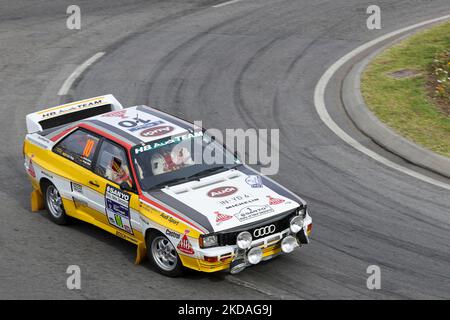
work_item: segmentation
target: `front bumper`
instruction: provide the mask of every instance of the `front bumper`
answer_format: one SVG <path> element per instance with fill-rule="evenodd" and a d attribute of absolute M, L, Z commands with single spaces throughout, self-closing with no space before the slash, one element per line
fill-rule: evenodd
<path fill-rule="evenodd" d="M 311 232 L 312 222 L 311 217 L 307 214 L 304 220 L 303 229 L 295 235 L 293 235 L 289 228 L 275 234 L 272 234 L 264 238 L 254 240 L 250 248 L 245 250 L 240 249 L 235 245 L 218 247 L 207 249 L 200 249 L 200 258 L 196 258 L 184 256 L 180 257 L 184 265 L 189 268 L 204 272 L 215 272 L 225 270 L 230 270 L 230 268 L 238 262 L 245 265 L 242 267 L 247 267 L 252 265 L 247 258 L 248 253 L 252 248 L 259 247 L 262 251 L 262 261 L 269 260 L 283 253 L 281 246 L 282 240 L 289 236 L 295 236 L 297 243 L 296 248 L 308 243 L 309 243 L 309 236 Z"/>

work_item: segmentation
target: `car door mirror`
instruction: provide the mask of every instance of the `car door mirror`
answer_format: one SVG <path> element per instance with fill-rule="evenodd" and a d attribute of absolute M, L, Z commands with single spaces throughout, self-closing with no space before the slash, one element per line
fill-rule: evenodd
<path fill-rule="evenodd" d="M 120 184 L 120 188 L 121 190 L 133 192 L 133 188 L 126 182 L 123 182 Z"/>

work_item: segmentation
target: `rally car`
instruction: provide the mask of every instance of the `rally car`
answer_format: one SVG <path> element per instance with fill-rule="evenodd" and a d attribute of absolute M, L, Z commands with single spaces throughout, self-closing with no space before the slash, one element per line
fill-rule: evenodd
<path fill-rule="evenodd" d="M 71 103 L 29 114 L 26 118 L 27 132 L 23 148 L 25 169 L 32 183 L 31 210 L 36 211 L 46 208 L 52 221 L 58 224 L 66 224 L 75 218 L 90 223 L 137 245 L 137 264 L 147 257 L 158 271 L 169 276 L 179 276 L 185 268 L 208 272 L 227 270 L 234 274 L 249 266 L 271 258 L 283 252 L 288 253 L 308 242 L 312 224 L 305 202 L 293 193 L 244 164 L 205 130 L 157 109 L 142 105 L 124 108 L 111 94 Z M 224 161 L 218 163 L 202 161 L 205 153 L 212 150 Z"/>

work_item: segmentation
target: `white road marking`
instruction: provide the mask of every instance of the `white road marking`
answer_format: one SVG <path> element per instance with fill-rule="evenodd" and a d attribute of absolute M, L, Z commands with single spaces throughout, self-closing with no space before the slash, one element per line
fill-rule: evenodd
<path fill-rule="evenodd" d="M 57 94 L 61 96 L 66 95 L 77 78 L 91 65 L 105 54 L 105 52 L 98 52 L 93 56 L 77 67 L 74 71 L 65 81 L 61 87 Z"/>
<path fill-rule="evenodd" d="M 367 148 L 354 139 L 339 127 L 330 116 L 327 110 L 325 102 L 325 91 L 329 82 L 335 73 L 345 64 L 354 57 L 373 46 L 407 31 L 430 24 L 450 19 L 450 14 L 442 17 L 421 22 L 392 32 L 366 43 L 352 51 L 333 64 L 322 76 L 316 86 L 314 94 L 314 102 L 317 113 L 323 122 L 338 136 L 347 143 L 359 151 L 389 167 L 416 178 L 442 188 L 450 190 L 450 185 L 427 176 L 402 166 L 392 161 L 385 158 L 379 154 Z"/>
<path fill-rule="evenodd" d="M 217 8 L 221 7 L 235 3 L 242 1 L 243 0 L 233 0 L 229 1 L 215 5 L 214 4 L 213 8 Z"/>

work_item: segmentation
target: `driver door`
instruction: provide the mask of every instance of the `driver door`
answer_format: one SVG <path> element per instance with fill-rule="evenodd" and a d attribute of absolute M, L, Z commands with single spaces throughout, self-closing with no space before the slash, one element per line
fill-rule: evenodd
<path fill-rule="evenodd" d="M 136 237 L 135 231 L 141 232 L 138 209 L 139 207 L 139 200 L 133 180 L 129 163 L 126 151 L 123 147 L 107 139 L 103 139 L 99 148 L 96 160 L 93 166 L 93 174 L 95 177 L 91 181 L 91 188 L 98 190 L 96 202 L 101 206 L 102 214 L 98 215 L 100 222 L 119 230 L 134 238 Z"/>

